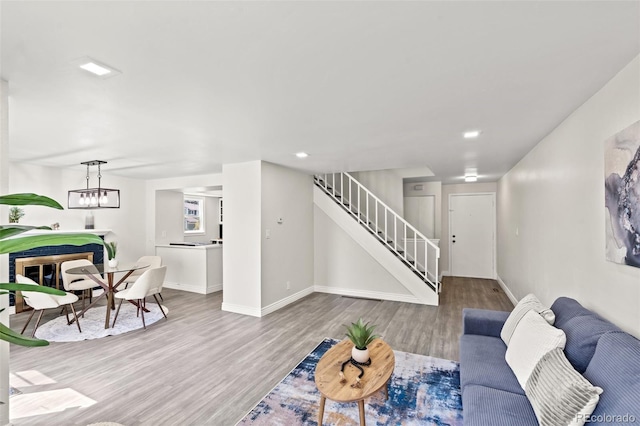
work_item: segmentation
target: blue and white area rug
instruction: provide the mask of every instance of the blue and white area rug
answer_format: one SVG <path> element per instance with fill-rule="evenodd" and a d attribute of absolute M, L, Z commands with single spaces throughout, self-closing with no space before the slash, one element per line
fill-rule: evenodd
<path fill-rule="evenodd" d="M 452 361 L 398 351 L 394 351 L 396 362 L 394 372 L 389 385 L 389 397 L 387 401 L 382 391 L 365 400 L 366 421 L 368 425 L 462 425 L 462 406 L 460 390 L 459 363 Z M 317 363 L 324 353 L 339 341 L 332 339 L 325 339 L 302 361 L 248 414 L 237 424 L 242 425 L 317 425 L 318 408 L 320 396 L 314 381 L 314 374 Z M 359 425 L 358 403 L 339 403 L 326 399 L 323 425 Z"/>
<path fill-rule="evenodd" d="M 80 334 L 75 323 L 68 325 L 64 314 L 46 323 L 39 326 L 35 333 L 35 337 L 53 342 L 73 342 L 100 338 L 108 336 L 112 336 L 143 328 L 142 320 L 137 314 L 137 307 L 125 301 L 121 307 L 115 327 L 105 328 L 106 305 L 100 305 L 94 306 L 85 313 L 84 317 L 80 317 L 80 325 L 82 330 Z M 147 328 L 164 317 L 157 304 L 148 302 L 145 307 L 150 311 L 144 315 Z M 112 325 L 116 310 L 112 310 L 110 317 L 110 325 Z M 163 304 L 163 310 L 168 315 L 168 309 Z M 69 318 L 73 318 L 72 313 Z"/>

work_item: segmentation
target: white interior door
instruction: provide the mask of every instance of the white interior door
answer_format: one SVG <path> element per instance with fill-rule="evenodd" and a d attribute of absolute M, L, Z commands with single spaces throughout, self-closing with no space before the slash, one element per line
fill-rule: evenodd
<path fill-rule="evenodd" d="M 486 278 L 495 279 L 495 194 L 451 194 L 449 201 L 449 236 L 450 272 L 452 276 Z"/>
<path fill-rule="evenodd" d="M 406 220 L 419 231 L 428 238 L 435 238 L 435 196 L 419 196 L 415 197 L 404 197 L 404 215 Z"/>

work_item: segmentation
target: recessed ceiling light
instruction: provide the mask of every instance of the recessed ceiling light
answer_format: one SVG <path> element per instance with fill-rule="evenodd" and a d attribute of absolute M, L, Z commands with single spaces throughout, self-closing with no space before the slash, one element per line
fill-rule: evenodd
<path fill-rule="evenodd" d="M 476 182 L 477 180 L 477 176 L 475 175 L 465 175 L 464 180 L 466 182 Z"/>
<path fill-rule="evenodd" d="M 121 74 L 121 72 L 112 67 L 88 57 L 84 57 L 77 60 L 73 61 L 73 63 L 82 69 L 96 76 L 103 78 L 109 78 Z"/>
<path fill-rule="evenodd" d="M 466 139 L 476 138 L 479 136 L 480 132 L 479 130 L 474 130 L 472 131 L 468 131 L 463 133 L 463 137 Z"/>
<path fill-rule="evenodd" d="M 99 76 L 103 76 L 112 72 L 111 70 L 96 64 L 92 62 L 87 63 L 79 66 L 83 69 Z"/>
<path fill-rule="evenodd" d="M 309 155 L 307 153 L 303 152 L 299 152 L 295 154 L 296 156 L 297 157 L 302 159 L 303 158 L 307 158 Z"/>

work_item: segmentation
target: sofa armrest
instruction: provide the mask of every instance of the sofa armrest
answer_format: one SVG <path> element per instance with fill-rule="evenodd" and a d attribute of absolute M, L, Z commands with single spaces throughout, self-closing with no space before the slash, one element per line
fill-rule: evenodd
<path fill-rule="evenodd" d="M 500 333 L 504 324 L 510 313 L 510 312 L 465 308 L 463 311 L 463 334 L 470 334 L 491 336 L 496 337 L 500 337 Z"/>

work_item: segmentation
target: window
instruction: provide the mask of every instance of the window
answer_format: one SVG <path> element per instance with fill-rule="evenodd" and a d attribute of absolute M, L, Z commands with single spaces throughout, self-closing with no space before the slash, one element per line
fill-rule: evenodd
<path fill-rule="evenodd" d="M 184 233 L 205 233 L 204 212 L 204 200 L 205 199 L 191 196 L 184 196 Z"/>

